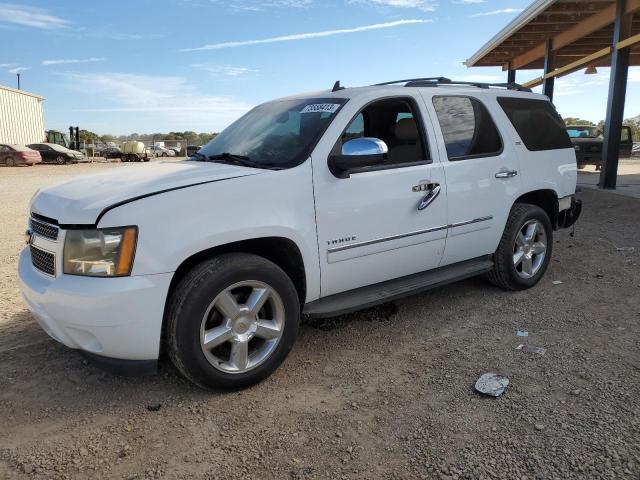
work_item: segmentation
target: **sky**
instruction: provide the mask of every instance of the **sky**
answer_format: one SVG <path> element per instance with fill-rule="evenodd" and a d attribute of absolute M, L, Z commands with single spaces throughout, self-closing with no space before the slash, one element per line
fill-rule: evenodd
<path fill-rule="evenodd" d="M 358 86 L 403 78 L 441 76 L 470 81 L 506 81 L 506 73 L 499 68 L 467 68 L 462 63 L 529 4 L 527 0 L 112 0 L 105 2 L 70 0 L 0 3 L 0 84 L 16 88 L 17 73 L 21 73 L 21 88 L 45 97 L 45 127 L 66 130 L 70 124 L 102 134 L 150 133 L 176 131 L 218 132 L 256 104 L 291 94 L 330 88 L 337 79 L 345 86 Z M 579 117 L 597 122 L 605 116 L 609 69 L 599 68 L 597 75 L 586 76 L 580 71 L 556 81 L 555 105 L 563 116 Z M 640 115 L 640 68 L 630 68 L 625 117 Z M 522 82 L 540 76 L 540 71 L 519 71 L 517 81 Z"/>

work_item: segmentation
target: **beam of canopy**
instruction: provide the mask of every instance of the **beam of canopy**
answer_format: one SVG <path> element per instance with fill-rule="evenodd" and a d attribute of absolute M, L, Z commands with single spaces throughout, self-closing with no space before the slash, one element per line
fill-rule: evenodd
<path fill-rule="evenodd" d="M 610 66 L 610 53 L 602 54 L 605 49 L 630 47 L 630 65 L 640 66 L 640 0 L 626 0 L 625 12 L 630 18 L 630 37 L 625 45 L 612 46 L 612 38 L 616 7 L 614 0 L 536 0 L 464 63 L 469 67 L 492 66 L 501 66 L 503 70 L 538 69 L 543 68 L 546 42 L 550 40 L 554 55 L 554 68 L 559 69 L 569 66 L 561 74 L 566 74 L 586 66 Z M 588 62 L 577 65 L 586 57 L 590 57 Z"/>

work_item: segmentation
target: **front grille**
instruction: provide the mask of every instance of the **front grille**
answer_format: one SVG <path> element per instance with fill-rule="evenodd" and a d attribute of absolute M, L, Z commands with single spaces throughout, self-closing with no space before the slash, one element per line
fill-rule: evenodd
<path fill-rule="evenodd" d="M 50 275 L 55 276 L 55 256 L 54 254 L 40 249 L 32 245 L 31 244 L 30 248 L 33 266 L 37 269 L 41 271 Z"/>
<path fill-rule="evenodd" d="M 59 229 L 56 226 L 42 222 L 31 217 L 30 224 L 33 232 L 43 237 L 56 241 L 58 237 L 58 233 Z"/>

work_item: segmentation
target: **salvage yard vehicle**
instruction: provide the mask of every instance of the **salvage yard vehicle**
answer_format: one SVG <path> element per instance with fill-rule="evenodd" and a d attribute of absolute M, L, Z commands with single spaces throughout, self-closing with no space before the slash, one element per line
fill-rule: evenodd
<path fill-rule="evenodd" d="M 96 156 L 102 157 L 106 159 L 112 159 L 116 158 L 121 159 L 123 154 L 120 148 L 116 146 L 106 146 L 96 150 Z"/>
<path fill-rule="evenodd" d="M 594 126 L 577 125 L 567 126 L 567 131 L 575 150 L 578 169 L 583 169 L 588 165 L 596 165 L 596 170 L 600 170 L 602 162 L 602 154 L 604 139 L 603 132 Z M 619 158 L 627 158 L 631 156 L 633 143 L 632 138 L 632 129 L 628 126 L 622 126 L 621 139 L 619 153 Z"/>
<path fill-rule="evenodd" d="M 163 147 L 161 146 L 153 145 L 148 147 L 148 149 L 151 155 L 155 157 L 172 157 L 176 156 L 176 151 L 172 149 Z"/>
<path fill-rule="evenodd" d="M 12 144 L 0 144 L 0 165 L 11 166 L 15 166 L 22 165 L 31 166 L 42 161 L 40 153 L 24 145 Z"/>
<path fill-rule="evenodd" d="M 87 161 L 86 157 L 80 152 L 72 150 L 57 144 L 47 143 L 39 143 L 37 144 L 30 144 L 28 147 L 39 152 L 42 158 L 42 163 L 55 163 L 61 165 L 72 163 L 77 163 L 81 161 Z"/>
<path fill-rule="evenodd" d="M 289 97 L 260 105 L 236 121 L 187 161 L 165 162 L 82 177 L 41 190 L 33 197 L 26 247 L 20 255 L 19 272 L 24 299 L 43 329 L 53 338 L 90 356 L 95 362 L 115 370 L 153 371 L 162 349 L 186 378 L 204 388 L 242 388 L 264 379 L 278 367 L 293 347 L 301 315 L 328 318 L 477 275 L 485 275 L 492 283 L 510 291 L 534 287 L 544 275 L 552 255 L 554 229 L 570 227 L 580 215 L 581 203 L 574 198 L 577 174 L 575 155 L 563 122 L 547 98 L 515 84 L 466 84 L 439 77 L 344 89 L 337 83 L 331 91 Z"/>

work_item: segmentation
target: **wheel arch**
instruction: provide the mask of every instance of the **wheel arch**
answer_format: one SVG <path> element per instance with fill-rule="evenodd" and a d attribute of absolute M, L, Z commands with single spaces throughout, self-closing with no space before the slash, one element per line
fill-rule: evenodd
<path fill-rule="evenodd" d="M 306 297 L 306 272 L 301 251 L 295 242 L 285 237 L 262 237 L 223 244 L 200 251 L 185 259 L 177 268 L 170 283 L 166 298 L 161 330 L 160 354 L 166 351 L 167 310 L 173 293 L 180 281 L 193 267 L 206 260 L 225 253 L 249 253 L 258 255 L 271 261 L 283 269 L 292 281 L 299 297 L 300 305 L 304 305 Z"/>
<path fill-rule="evenodd" d="M 557 193 L 551 189 L 540 189 L 536 190 L 530 191 L 521 195 L 515 200 L 514 204 L 519 203 L 526 203 L 535 205 L 543 209 L 548 215 L 554 230 L 558 229 L 558 222 L 559 206 Z"/>
<path fill-rule="evenodd" d="M 185 259 L 177 268 L 172 279 L 167 297 L 168 301 L 176 286 L 188 271 L 198 264 L 206 260 L 225 253 L 251 253 L 262 257 L 278 265 L 291 279 L 298 294 L 302 306 L 306 301 L 306 272 L 303 257 L 300 249 L 294 241 L 288 238 L 274 236 L 242 240 L 216 246 L 198 252 Z"/>

